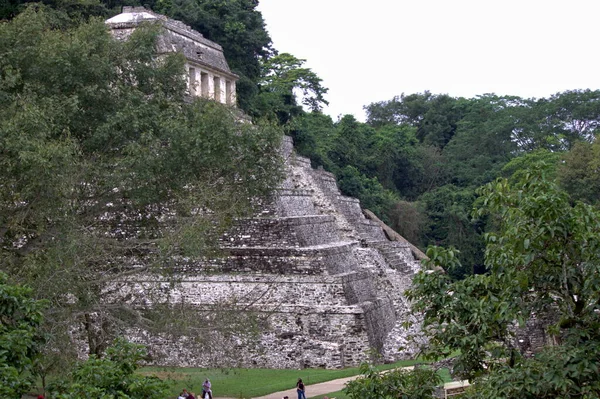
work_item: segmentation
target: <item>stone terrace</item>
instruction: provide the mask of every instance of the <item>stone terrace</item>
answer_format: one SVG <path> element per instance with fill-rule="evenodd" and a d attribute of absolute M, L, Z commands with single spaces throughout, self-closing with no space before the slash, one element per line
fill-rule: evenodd
<path fill-rule="evenodd" d="M 227 302 L 269 315 L 270 329 L 262 334 L 256 346 L 232 342 L 238 354 L 237 364 L 249 367 L 289 368 L 319 367 L 336 368 L 355 366 L 369 358 L 369 351 L 376 350 L 390 362 L 413 354 L 403 322 L 410 319 L 407 302 L 403 295 L 419 265 L 407 244 L 388 240 L 380 225 L 364 217 L 358 200 L 340 195 L 333 175 L 325 171 L 312 169 L 309 160 L 295 155 L 290 138 L 285 139 L 282 152 L 285 158 L 286 178 L 273 201 L 253 218 L 241 220 L 220 240 L 227 256 L 213 259 L 174 259 L 179 277 L 178 283 L 173 288 L 164 283 L 174 304 L 182 302 L 204 308 Z M 148 344 L 156 362 L 165 365 L 211 365 L 213 359 L 190 339 L 174 341 L 139 331 L 132 334 L 136 340 Z M 158 282 L 157 277 L 148 276 L 135 282 L 139 290 Z"/>

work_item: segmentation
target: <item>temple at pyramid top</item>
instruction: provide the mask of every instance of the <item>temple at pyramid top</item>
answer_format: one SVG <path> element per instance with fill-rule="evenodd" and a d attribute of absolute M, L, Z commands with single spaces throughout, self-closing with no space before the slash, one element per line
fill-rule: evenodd
<path fill-rule="evenodd" d="M 181 22 L 156 13 L 143 7 L 123 7 L 122 13 L 115 16 L 105 21 L 117 39 L 125 39 L 142 23 L 159 23 L 165 28 L 157 41 L 157 50 L 158 54 L 181 52 L 186 57 L 186 66 L 188 91 L 190 95 L 212 99 L 221 103 L 236 106 L 236 83 L 239 77 L 231 71 L 224 55 L 222 47 L 218 44 L 205 38 L 202 34 Z"/>

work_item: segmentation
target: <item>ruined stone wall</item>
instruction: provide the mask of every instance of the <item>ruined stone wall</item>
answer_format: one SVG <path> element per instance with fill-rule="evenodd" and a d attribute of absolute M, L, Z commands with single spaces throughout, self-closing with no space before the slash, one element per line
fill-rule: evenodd
<path fill-rule="evenodd" d="M 369 358 L 372 351 L 379 351 L 387 362 L 413 355 L 415 346 L 409 342 L 407 336 L 414 331 L 405 329 L 403 322 L 410 318 L 409 305 L 403 294 L 419 265 L 407 245 L 387 240 L 380 227 L 364 217 L 358 200 L 342 196 L 332 175 L 321 170 L 313 170 L 306 158 L 295 156 L 289 137 L 282 146 L 287 176 L 277 194 L 252 218 L 240 220 L 220 239 L 224 255 L 205 258 L 174 257 L 170 266 L 176 283 L 151 274 L 129 281 L 121 291 L 140 296 L 159 286 L 171 303 L 184 303 L 202 310 L 213 310 L 226 303 L 264 315 L 268 327 L 253 341 L 240 336 L 213 337 L 217 351 L 208 351 L 200 346 L 199 336 L 169 337 L 151 334 L 147 331 L 130 331 L 131 338 L 149 345 L 154 363 L 165 365 L 213 366 L 225 363 L 248 367 L 298 368 L 309 367 L 339 368 L 358 365 Z M 222 359 L 232 353 L 237 354 L 229 359 Z"/>
<path fill-rule="evenodd" d="M 311 215 L 307 216 L 299 216 L 248 220 L 237 224 L 226 235 L 222 241 L 225 247 L 262 247 L 295 248 L 336 242 L 340 240 L 333 217 L 326 215 Z"/>
<path fill-rule="evenodd" d="M 262 335 L 260 341 L 247 342 L 242 340 L 231 340 L 218 344 L 224 348 L 229 345 L 228 349 L 220 353 L 208 350 L 192 337 L 183 337 L 175 340 L 171 337 L 150 334 L 142 331 L 133 331 L 131 337 L 134 341 L 147 345 L 156 364 L 176 365 L 183 367 L 209 367 L 218 364 L 230 364 L 245 367 L 263 367 L 296 369 L 309 368 L 339 368 L 357 365 L 365 359 L 364 349 L 369 347 L 368 338 L 364 331 L 364 315 L 358 307 L 339 308 L 332 312 L 315 312 L 313 307 L 304 307 L 296 306 L 291 309 L 283 309 L 270 317 L 270 330 Z M 231 357 L 224 360 L 223 356 Z"/>

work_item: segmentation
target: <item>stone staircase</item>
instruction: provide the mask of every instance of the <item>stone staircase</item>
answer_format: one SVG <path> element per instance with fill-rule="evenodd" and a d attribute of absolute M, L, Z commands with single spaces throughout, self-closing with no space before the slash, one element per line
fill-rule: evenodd
<path fill-rule="evenodd" d="M 406 344 L 408 331 L 401 326 L 408 316 L 408 304 L 403 295 L 412 275 L 419 267 L 407 244 L 389 241 L 379 224 L 364 217 L 358 200 L 341 195 L 333 175 L 323 170 L 312 169 L 309 160 L 294 154 L 291 139 L 285 138 L 282 148 L 286 177 L 274 198 L 251 218 L 240 220 L 221 239 L 221 245 L 227 256 L 208 259 L 178 259 L 175 267 L 179 272 L 180 280 L 170 293 L 172 302 L 184 302 L 198 307 L 217 306 L 221 303 L 233 303 L 250 311 L 268 315 L 270 329 L 262 333 L 256 343 L 232 344 L 237 352 L 236 365 L 250 367 L 291 368 L 317 367 L 338 368 L 358 365 L 369 358 L 371 351 L 376 350 L 390 361 L 411 355 L 411 349 L 399 352 L 397 345 Z M 159 364 L 193 365 L 202 360 L 204 365 L 217 364 L 217 357 L 213 358 L 189 341 L 184 345 L 146 335 L 151 352 Z"/>

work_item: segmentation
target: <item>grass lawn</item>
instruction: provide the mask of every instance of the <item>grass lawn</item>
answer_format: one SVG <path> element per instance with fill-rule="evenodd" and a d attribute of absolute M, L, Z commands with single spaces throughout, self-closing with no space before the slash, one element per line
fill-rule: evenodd
<path fill-rule="evenodd" d="M 336 399 L 351 399 L 342 391 L 335 391 L 337 392 L 333 392 L 326 395 L 331 399 L 335 398 Z M 322 399 L 323 397 L 323 395 L 319 395 L 319 396 L 309 397 L 306 399 Z M 291 398 L 294 399 L 296 398 Z"/>
<path fill-rule="evenodd" d="M 293 388 L 298 378 L 302 378 L 306 385 L 352 376 L 359 374 L 359 368 L 350 368 L 338 370 L 314 369 L 291 370 L 255 369 L 213 369 L 158 367 L 145 367 L 139 371 L 145 375 L 154 375 L 168 382 L 171 388 L 172 397 L 176 398 L 183 388 L 200 395 L 202 390 L 202 383 L 206 377 L 211 380 L 214 397 L 251 398 Z M 417 360 L 406 360 L 377 367 L 382 370 L 412 365 L 421 362 Z M 340 399 L 342 395 L 331 395 Z"/>

